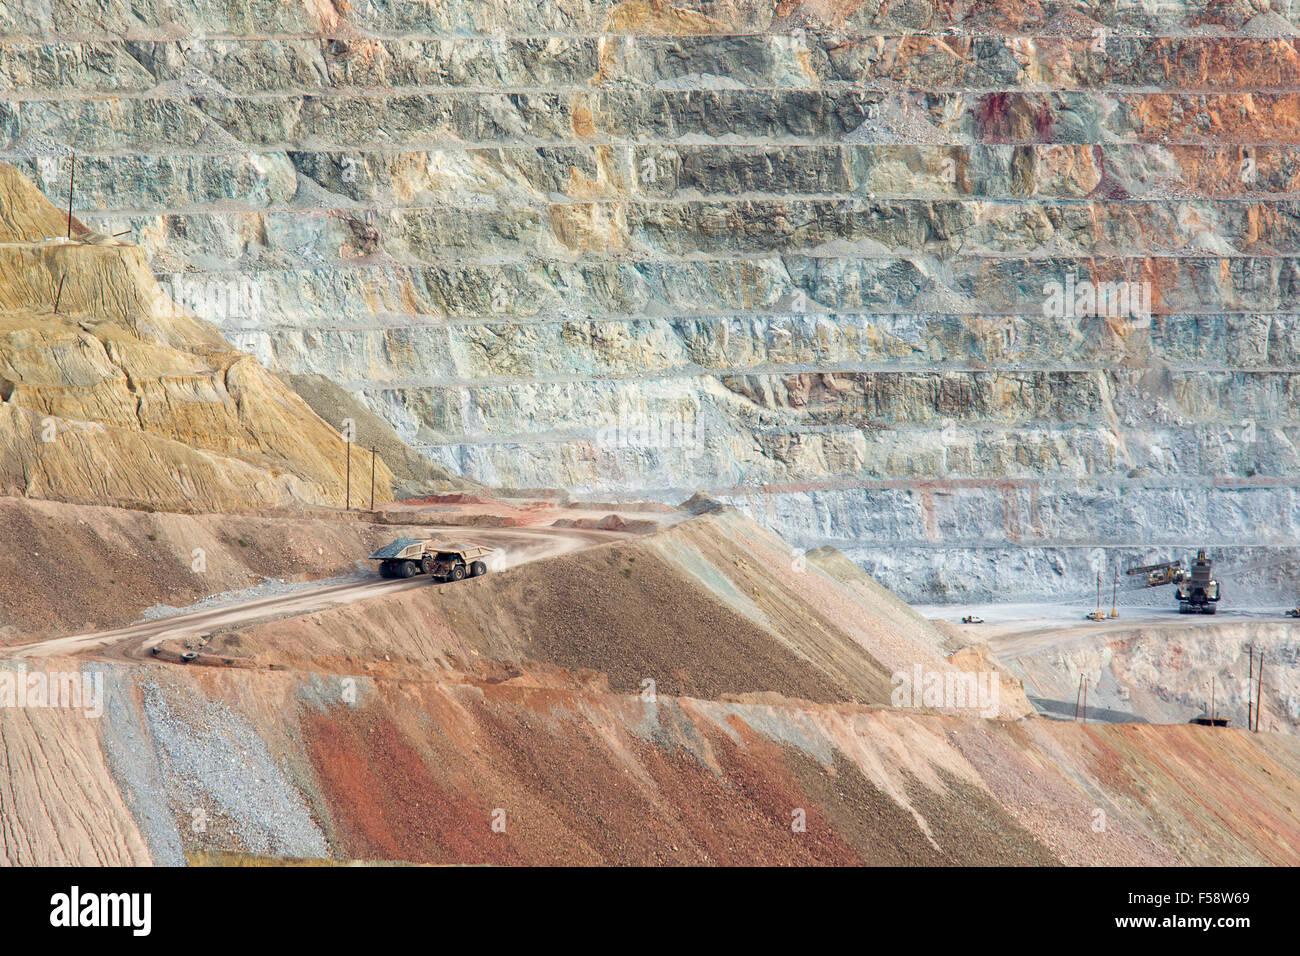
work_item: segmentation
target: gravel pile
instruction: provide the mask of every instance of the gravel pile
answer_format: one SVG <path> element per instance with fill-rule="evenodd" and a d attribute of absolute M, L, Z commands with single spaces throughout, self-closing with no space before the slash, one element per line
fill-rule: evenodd
<path fill-rule="evenodd" d="M 191 838 L 201 845 L 231 842 L 218 848 L 295 857 L 327 857 L 327 843 L 300 794 L 287 782 L 258 733 L 242 715 L 236 714 L 220 702 L 178 689 L 165 689 L 152 680 L 142 683 L 145 716 L 170 805 L 179 819 L 192 823 L 199 814 L 204 821 L 201 831 L 191 826 Z"/>

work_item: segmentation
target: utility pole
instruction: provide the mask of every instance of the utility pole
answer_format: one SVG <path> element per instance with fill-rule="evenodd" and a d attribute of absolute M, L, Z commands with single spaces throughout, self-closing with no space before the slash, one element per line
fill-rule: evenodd
<path fill-rule="evenodd" d="M 350 511 L 350 449 L 351 441 L 344 435 L 345 455 L 346 489 L 345 494 L 345 510 Z"/>
<path fill-rule="evenodd" d="M 376 453 L 376 448 L 372 445 L 372 466 L 371 473 L 370 496 L 370 510 L 374 512 L 374 491 L 375 485 Z"/>
<path fill-rule="evenodd" d="M 1258 734 L 1261 714 L 1262 694 L 1262 681 L 1264 657 L 1264 651 L 1261 649 L 1261 657 L 1258 674 L 1257 695 L 1255 709 L 1255 732 Z"/>
<path fill-rule="evenodd" d="M 67 220 L 67 238 L 71 239 L 72 214 L 73 194 L 75 182 L 75 150 L 71 155 L 70 178 Z"/>
<path fill-rule="evenodd" d="M 1112 610 L 1110 616 L 1112 618 L 1117 618 L 1117 602 L 1118 580 L 1118 569 L 1115 573 L 1113 585 L 1113 591 Z"/>
<path fill-rule="evenodd" d="M 1248 705 L 1248 713 L 1247 730 L 1253 729 L 1253 702 L 1250 697 L 1250 690 L 1253 689 L 1254 679 L 1253 650 L 1253 644 L 1249 648 L 1250 654 L 1250 665 L 1248 683 L 1247 701 Z"/>

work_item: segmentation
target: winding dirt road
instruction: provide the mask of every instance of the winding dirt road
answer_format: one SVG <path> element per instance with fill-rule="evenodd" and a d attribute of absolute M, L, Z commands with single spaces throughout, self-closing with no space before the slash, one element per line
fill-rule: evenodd
<path fill-rule="evenodd" d="M 139 658 L 165 640 L 277 617 L 303 614 L 406 590 L 435 586 L 466 586 L 468 582 L 438 585 L 421 576 L 406 580 L 381 579 L 376 573 L 374 579 L 330 584 L 137 622 L 121 628 L 43 640 L 6 649 L 6 656 L 13 658 L 33 658 L 84 653 L 117 658 Z M 493 530 L 434 527 L 436 537 L 497 549 L 488 562 L 492 572 L 629 537 L 626 532 L 543 527 Z"/>

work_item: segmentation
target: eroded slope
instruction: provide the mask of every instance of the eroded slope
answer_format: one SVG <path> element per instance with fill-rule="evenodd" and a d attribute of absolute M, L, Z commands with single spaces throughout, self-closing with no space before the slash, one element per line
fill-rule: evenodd
<path fill-rule="evenodd" d="M 231 348 L 213 327 L 176 306 L 159 288 L 138 248 L 95 234 L 68 220 L 9 165 L 0 164 L 0 493 L 92 504 L 123 504 L 179 511 L 212 511 L 301 503 L 343 503 L 346 480 L 345 449 L 341 435 L 254 359 Z M 379 462 L 376 468 L 376 500 L 390 499 L 391 473 Z M 361 476 L 372 470 L 369 453 L 351 450 L 359 496 Z"/>
<path fill-rule="evenodd" d="M 345 606 L 196 635 L 197 660 L 184 666 L 125 643 L 78 657 L 28 658 L 28 671 L 78 671 L 104 679 L 102 713 L 0 707 L 0 779 L 5 779 L 0 853 L 7 862 L 180 862 L 233 855 L 476 863 L 1169 864 L 1300 862 L 1300 743 L 1294 737 L 1195 727 L 1081 725 L 1021 717 L 1006 694 L 1002 720 L 892 706 L 889 693 L 894 669 L 950 670 L 941 633 L 832 553 L 793 567 L 788 547 L 738 514 L 715 511 L 642 537 L 625 537 L 455 584 L 405 587 Z"/>

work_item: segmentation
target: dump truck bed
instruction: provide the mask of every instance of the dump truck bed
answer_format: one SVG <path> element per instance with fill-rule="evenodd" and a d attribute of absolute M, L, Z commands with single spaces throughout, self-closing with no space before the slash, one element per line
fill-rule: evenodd
<path fill-rule="evenodd" d="M 426 550 L 427 541 L 404 537 L 398 539 L 379 549 L 369 556 L 369 560 L 400 560 L 405 559 L 418 560 Z"/>
<path fill-rule="evenodd" d="M 461 556 L 467 562 L 478 560 L 492 554 L 494 549 L 481 546 L 449 546 L 430 548 L 435 554 L 450 553 Z"/>

